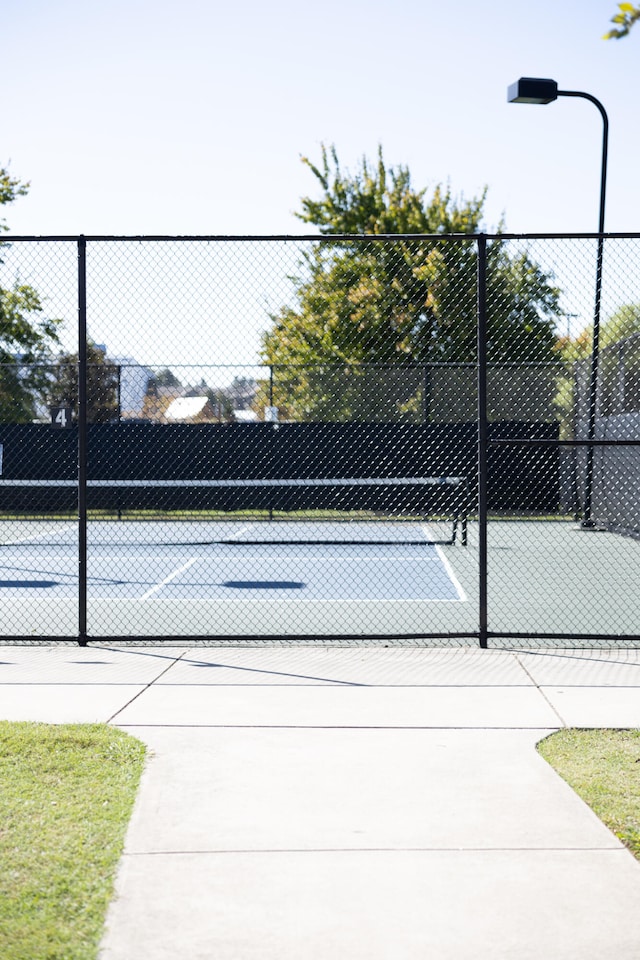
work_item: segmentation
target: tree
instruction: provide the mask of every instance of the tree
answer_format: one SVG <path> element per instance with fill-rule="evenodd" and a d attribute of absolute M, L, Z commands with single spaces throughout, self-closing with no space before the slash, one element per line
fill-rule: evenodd
<path fill-rule="evenodd" d="M 16 279 L 10 288 L 0 287 L 0 420 L 6 422 L 27 422 L 35 418 L 37 405 L 46 390 L 47 374 L 44 365 L 52 347 L 58 343 L 57 327 L 61 321 L 45 317 L 41 300 L 34 288 Z M 0 206 L 11 203 L 18 197 L 26 194 L 29 184 L 22 183 L 10 175 L 7 169 L 0 168 Z M 0 232 L 8 229 L 4 220 L 0 220 Z"/>
<path fill-rule="evenodd" d="M 102 349 L 90 341 L 87 344 L 87 422 L 92 423 L 111 422 L 118 419 L 118 369 L 116 365 L 109 364 Z M 48 401 L 51 406 L 70 406 L 77 417 L 78 377 L 78 354 L 60 354 L 52 367 L 48 390 Z"/>
<path fill-rule="evenodd" d="M 618 39 L 627 36 L 634 25 L 640 18 L 640 8 L 628 2 L 618 3 L 618 10 L 620 11 L 611 18 L 611 22 L 619 25 L 604 35 L 602 39 Z"/>
<path fill-rule="evenodd" d="M 601 331 L 600 344 L 604 348 L 640 333 L 640 303 L 623 305 L 604 323 Z"/>
<path fill-rule="evenodd" d="M 381 149 L 373 169 L 365 159 L 356 175 L 342 173 L 335 149 L 323 149 L 321 167 L 303 159 L 323 188 L 320 201 L 304 197 L 299 218 L 318 227 L 328 240 L 317 242 L 303 260 L 296 284 L 297 304 L 280 309 L 262 340 L 262 360 L 282 371 L 289 367 L 289 415 L 304 419 L 324 416 L 330 407 L 339 419 L 347 418 L 353 402 L 362 403 L 362 376 L 379 383 L 367 389 L 374 407 L 389 375 L 383 371 L 373 375 L 374 365 L 390 366 L 473 361 L 476 355 L 476 311 L 477 261 L 476 242 L 467 238 L 480 230 L 485 196 L 456 202 L 449 190 L 437 185 L 429 199 L 425 190 L 414 190 L 408 167 L 386 168 Z M 554 327 L 558 314 L 558 292 L 541 269 L 525 251 L 514 257 L 500 242 L 489 245 L 487 286 L 491 307 L 490 360 L 550 361 L 555 340 Z M 419 403 L 413 381 L 407 376 L 397 398 L 397 416 L 415 416 Z M 350 389 L 342 385 L 342 410 L 336 409 L 336 384 L 330 385 L 326 377 L 336 372 L 336 365 L 350 368 Z M 388 234 L 398 235 L 398 240 L 373 239 Z"/>
<path fill-rule="evenodd" d="M 175 374 L 167 367 L 154 372 L 154 380 L 157 386 L 162 387 L 180 388 L 182 386 L 181 382 Z"/>
<path fill-rule="evenodd" d="M 609 317 L 600 324 L 599 347 L 603 349 L 640 333 L 640 303 L 635 304 L 625 304 L 621 306 Z M 559 341 L 558 347 L 564 361 L 569 363 L 590 357 L 592 352 L 593 325 L 587 325 L 575 338 L 565 337 Z"/>
<path fill-rule="evenodd" d="M 223 388 L 213 388 L 207 387 L 203 395 L 206 395 L 210 401 L 218 422 L 233 422 L 234 418 L 234 410 L 233 401 L 228 391 Z"/>
<path fill-rule="evenodd" d="M 22 183 L 18 180 L 10 175 L 8 169 L 4 168 L 0 168 L 0 207 L 15 201 L 16 197 L 26 195 L 30 185 L 29 183 Z M 7 231 L 8 228 L 4 219 L 0 219 L 0 231 Z"/>
<path fill-rule="evenodd" d="M 234 422 L 234 403 L 230 390 L 223 388 L 210 386 L 202 376 L 200 382 L 182 389 L 180 382 L 167 367 L 165 371 L 160 371 L 160 378 L 157 382 L 169 390 L 174 389 L 177 397 L 181 395 L 189 398 L 204 397 L 208 399 L 214 417 L 217 422 Z"/>
<path fill-rule="evenodd" d="M 235 375 L 229 387 L 228 393 L 232 402 L 233 409 L 238 410 L 250 410 L 256 395 L 257 383 L 253 378 Z"/>
<path fill-rule="evenodd" d="M 609 317 L 601 323 L 599 336 L 600 356 L 598 376 L 600 398 L 615 388 L 620 378 L 616 353 L 606 349 L 621 344 L 624 358 L 622 380 L 637 384 L 640 373 L 638 339 L 640 332 L 640 303 L 622 305 Z M 557 350 L 564 364 L 565 376 L 558 379 L 558 389 L 555 401 L 560 420 L 563 440 L 570 436 L 577 405 L 581 406 L 583 413 L 586 408 L 591 371 L 591 363 L 593 339 L 593 325 L 589 324 L 574 337 L 563 337 L 558 341 Z M 635 395 L 635 402 L 640 401 L 640 395 Z M 582 391 L 581 399 L 576 393 Z M 581 385 L 579 389 L 576 385 L 578 380 Z M 637 386 L 631 392 L 637 393 Z"/>

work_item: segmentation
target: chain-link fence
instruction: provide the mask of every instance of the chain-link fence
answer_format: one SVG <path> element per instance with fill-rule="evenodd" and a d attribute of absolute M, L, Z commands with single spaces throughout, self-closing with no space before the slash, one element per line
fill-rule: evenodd
<path fill-rule="evenodd" d="M 640 236 L 605 236 L 601 272 L 596 284 L 598 237 L 480 237 L 138 238 L 12 238 L 0 248 L 0 599 L 3 605 L 2 639 L 155 640 L 488 644 L 552 642 L 564 645 L 638 641 L 640 358 Z"/>

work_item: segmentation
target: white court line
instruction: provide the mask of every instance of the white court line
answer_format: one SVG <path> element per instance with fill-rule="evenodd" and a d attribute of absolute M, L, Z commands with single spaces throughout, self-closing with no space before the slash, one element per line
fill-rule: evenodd
<path fill-rule="evenodd" d="M 177 568 L 161 581 L 144 593 L 139 599 L 144 600 L 150 597 L 164 586 L 189 568 L 200 559 L 196 557 L 191 559 L 181 566 Z"/>
<path fill-rule="evenodd" d="M 444 553 L 440 545 L 434 544 L 435 550 L 441 561 L 444 567 L 446 572 L 455 588 L 460 601 L 467 602 L 468 598 L 453 569 L 448 559 Z M 423 524 L 423 528 L 428 537 L 433 540 L 432 532 L 427 524 Z"/>
<path fill-rule="evenodd" d="M 5 540 L 0 538 L 0 546 L 7 546 L 20 545 L 47 536 L 60 533 L 60 528 L 53 528 L 50 530 L 41 531 L 38 533 L 27 537 L 23 537 L 13 540 Z M 76 547 L 78 543 L 73 543 L 69 545 Z M 41 544 L 44 546 L 47 544 Z"/>
<path fill-rule="evenodd" d="M 238 530 L 234 531 L 232 536 L 225 538 L 230 542 L 236 542 L 237 538 L 246 532 L 251 530 L 255 528 L 258 522 L 254 521 L 246 524 Z"/>
<path fill-rule="evenodd" d="M 277 597 L 278 598 L 264 597 L 257 598 L 245 597 L 217 596 L 219 597 L 180 597 L 157 601 L 163 603 L 176 604 L 221 604 L 225 605 L 233 603 L 245 605 L 258 604 L 293 604 L 300 605 L 325 604 L 331 606 L 338 604 L 378 604 L 427 605 L 444 603 L 448 604 L 462 602 L 466 599 L 465 597 L 453 598 L 426 598 L 416 597 L 394 598 L 354 597 L 326 597 L 322 596 L 312 599 Z M 109 601 L 125 599 L 138 602 L 144 598 L 116 598 L 106 596 L 102 597 L 90 597 L 89 602 L 105 600 Z"/>
<path fill-rule="evenodd" d="M 359 598 L 345 597 L 325 599 L 321 597 L 310 599 L 280 597 L 276 598 L 223 597 L 171 598 L 171 604 L 190 603 L 196 602 L 217 603 L 241 602 L 245 604 L 280 604 L 355 603 L 374 604 L 441 603 L 464 602 L 468 599 L 449 562 L 439 546 L 433 545 L 458 595 L 458 600 L 439 598 Z M 194 557 L 182 566 L 178 568 L 140 597 L 133 599 L 142 600 L 147 599 L 199 560 L 210 558 Z M 259 555 L 255 557 L 241 558 L 241 563 L 248 559 L 266 561 L 299 560 L 300 556 Z M 396 562 L 399 558 L 382 555 L 363 557 L 359 559 Z M 336 557 L 326 556 L 306 558 L 308 562 L 334 560 Z M 229 558 L 219 557 L 220 563 L 228 563 Z M 432 538 L 427 525 L 422 525 L 425 532 Z"/>
<path fill-rule="evenodd" d="M 468 598 L 463 588 L 454 572 L 452 567 L 449 561 L 444 554 L 440 546 L 436 545 L 435 549 L 439 556 L 447 573 L 457 592 L 460 601 L 467 602 Z"/>

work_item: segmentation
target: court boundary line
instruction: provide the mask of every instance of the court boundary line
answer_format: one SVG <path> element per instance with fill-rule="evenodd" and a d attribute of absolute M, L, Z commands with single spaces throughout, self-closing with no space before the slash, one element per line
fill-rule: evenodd
<path fill-rule="evenodd" d="M 452 567 L 450 562 L 443 552 L 441 546 L 436 544 L 435 549 L 439 556 L 444 567 L 458 594 L 458 599 L 462 602 L 468 602 L 468 597 Z"/>
<path fill-rule="evenodd" d="M 147 591 L 139 598 L 133 598 L 135 599 L 144 600 L 150 598 L 155 592 L 159 590 L 189 568 L 198 561 L 198 558 L 190 558 L 188 561 L 179 567 L 174 569 L 170 574 Z"/>
<path fill-rule="evenodd" d="M 298 605 L 304 604 L 321 603 L 334 605 L 339 604 L 410 604 L 455 603 L 469 602 L 457 596 L 453 598 L 332 598 L 323 599 L 319 598 L 314 599 L 272 598 L 228 597 L 198 597 L 158 598 L 152 595 L 139 597 L 89 597 L 88 602 L 118 602 L 127 601 L 137 603 L 149 599 L 155 599 L 167 603 L 230 603 L 234 602 L 243 604 L 264 603 L 294 603 Z"/>

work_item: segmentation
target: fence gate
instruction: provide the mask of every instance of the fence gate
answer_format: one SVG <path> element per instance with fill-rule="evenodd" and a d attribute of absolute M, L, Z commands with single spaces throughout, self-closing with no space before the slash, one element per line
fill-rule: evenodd
<path fill-rule="evenodd" d="M 342 642 L 494 646 L 545 642 L 566 646 L 639 642 L 640 545 L 640 236 L 436 236 L 253 238 L 9 238 L 1 253 L 0 510 L 2 641 Z"/>

